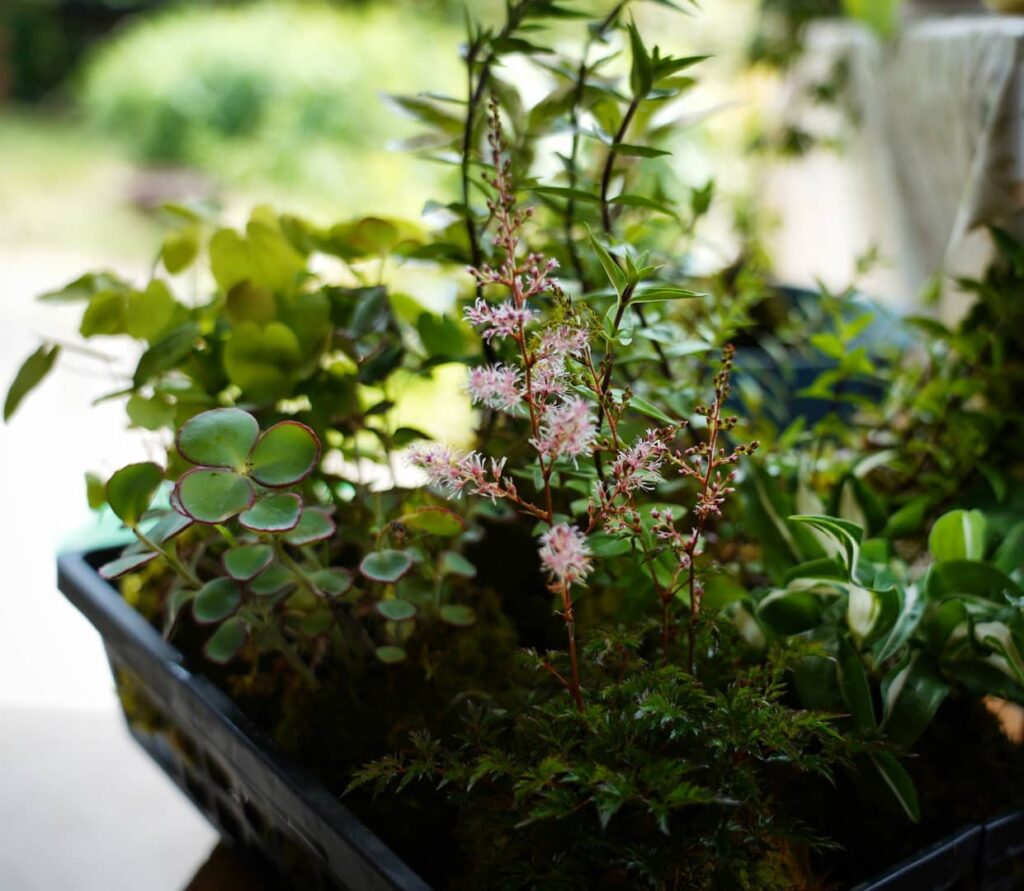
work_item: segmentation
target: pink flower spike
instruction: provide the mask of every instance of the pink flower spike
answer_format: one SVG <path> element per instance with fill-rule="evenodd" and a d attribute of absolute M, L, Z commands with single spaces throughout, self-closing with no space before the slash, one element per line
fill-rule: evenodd
<path fill-rule="evenodd" d="M 591 571 L 591 554 L 586 537 L 577 527 L 563 523 L 554 526 L 541 536 L 539 552 L 542 565 L 552 581 L 562 584 L 572 584 L 582 582 Z"/>
<path fill-rule="evenodd" d="M 537 450 L 546 457 L 553 459 L 563 456 L 576 457 L 586 452 L 591 446 L 596 435 L 596 428 L 589 404 L 580 398 L 570 398 L 560 405 L 548 409 L 542 422 L 540 438 L 531 441 Z"/>
<path fill-rule="evenodd" d="M 470 370 L 468 380 L 468 390 L 474 403 L 482 404 L 491 408 L 508 411 L 520 403 L 523 397 L 523 393 L 520 387 L 520 374 L 518 370 L 509 366 L 499 364 L 491 366 L 477 367 Z"/>
<path fill-rule="evenodd" d="M 660 479 L 659 472 L 668 452 L 667 447 L 658 431 L 648 430 L 644 437 L 639 440 L 629 449 L 620 453 L 612 468 L 612 472 L 617 482 L 617 491 L 624 492 L 652 489 L 655 483 Z"/>
<path fill-rule="evenodd" d="M 535 319 L 536 313 L 527 307 L 517 308 L 510 300 L 494 306 L 483 298 L 478 298 L 473 306 L 465 308 L 463 317 L 473 325 L 482 328 L 481 336 L 488 342 L 495 337 L 506 337 L 516 334 L 520 326 L 524 327 Z"/>
<path fill-rule="evenodd" d="M 567 324 L 562 324 L 555 327 L 549 328 L 541 334 L 538 354 L 544 357 L 564 357 L 568 355 L 577 356 L 582 353 L 589 340 L 589 335 L 586 329 L 581 327 L 574 327 Z"/>
<path fill-rule="evenodd" d="M 410 448 L 407 461 L 425 473 L 429 483 L 445 490 L 449 497 L 458 498 L 467 487 L 471 494 L 484 496 L 493 499 L 507 497 L 509 493 L 502 478 L 505 460 L 490 459 L 489 468 L 483 457 L 475 451 L 460 455 L 448 446 L 438 442 Z"/>

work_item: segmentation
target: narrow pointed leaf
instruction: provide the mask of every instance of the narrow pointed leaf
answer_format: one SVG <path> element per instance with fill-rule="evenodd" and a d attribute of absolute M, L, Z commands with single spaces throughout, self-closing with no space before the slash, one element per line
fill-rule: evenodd
<path fill-rule="evenodd" d="M 9 421 L 26 395 L 41 383 L 52 369 L 58 357 L 60 350 L 58 346 L 44 344 L 31 354 L 20 367 L 9 389 L 5 400 L 3 417 L 5 422 Z"/>
<path fill-rule="evenodd" d="M 100 567 L 99 572 L 100 576 L 107 580 L 113 580 L 138 569 L 152 561 L 157 556 L 157 552 L 147 551 L 123 556 L 107 563 Z"/>

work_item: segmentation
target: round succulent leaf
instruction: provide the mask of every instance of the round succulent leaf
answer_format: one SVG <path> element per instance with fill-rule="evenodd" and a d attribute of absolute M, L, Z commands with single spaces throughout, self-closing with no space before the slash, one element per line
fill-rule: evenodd
<path fill-rule="evenodd" d="M 193 525 L 193 521 L 189 518 L 176 511 L 165 511 L 151 528 L 147 530 L 146 535 L 150 540 L 158 544 L 162 544 L 176 537 Z"/>
<path fill-rule="evenodd" d="M 378 646 L 376 652 L 377 658 L 382 662 L 388 664 L 396 664 L 405 660 L 407 655 L 405 649 L 399 646 L 390 645 Z"/>
<path fill-rule="evenodd" d="M 192 605 L 193 615 L 197 622 L 206 624 L 218 622 L 233 614 L 241 604 L 241 589 L 236 581 L 224 577 L 210 580 L 198 591 Z"/>
<path fill-rule="evenodd" d="M 262 597 L 270 597 L 278 594 L 286 590 L 295 584 L 295 579 L 291 572 L 278 562 L 273 562 L 249 583 L 249 589 L 256 595 Z"/>
<path fill-rule="evenodd" d="M 323 608 L 303 615 L 299 623 L 299 629 L 300 633 L 307 637 L 313 638 L 318 637 L 326 633 L 330 629 L 334 622 L 334 617 L 329 609 Z"/>
<path fill-rule="evenodd" d="M 164 473 L 161 467 L 153 462 L 142 462 L 129 465 L 115 472 L 106 485 L 107 501 L 114 513 L 128 526 L 135 528 L 148 508 L 164 477 Z"/>
<path fill-rule="evenodd" d="M 273 550 L 271 546 L 262 544 L 235 546 L 224 553 L 222 560 L 225 570 L 234 579 L 244 582 L 250 581 L 270 565 L 273 559 Z"/>
<path fill-rule="evenodd" d="M 401 579 L 409 570 L 414 562 L 407 552 L 390 549 L 386 549 L 368 554 L 362 561 L 359 568 L 361 573 L 369 580 L 384 583 L 394 583 Z"/>
<path fill-rule="evenodd" d="M 448 604 L 441 607 L 440 612 L 440 616 L 443 621 L 449 624 L 460 627 L 467 627 L 473 625 L 476 620 L 476 614 L 472 607 L 459 604 Z"/>
<path fill-rule="evenodd" d="M 242 470 L 259 435 L 259 425 L 255 418 L 249 413 L 237 408 L 217 408 L 197 414 L 186 422 L 177 434 L 177 450 L 190 463 L 200 466 L 228 468 Z"/>
<path fill-rule="evenodd" d="M 400 599 L 393 599 L 376 602 L 375 607 L 376 611 L 382 616 L 388 620 L 398 622 L 407 621 L 415 617 L 416 613 L 416 609 L 415 605 L 408 601 Z"/>
<path fill-rule="evenodd" d="M 353 582 L 352 574 L 346 569 L 333 567 L 315 572 L 309 577 L 319 590 L 329 597 L 339 597 L 351 589 Z"/>
<path fill-rule="evenodd" d="M 401 517 L 398 522 L 409 528 L 435 535 L 448 537 L 457 535 L 466 529 L 465 521 L 456 513 L 446 508 L 440 507 L 425 507 L 409 513 Z"/>
<path fill-rule="evenodd" d="M 178 500 L 186 515 L 198 522 L 206 524 L 220 524 L 252 506 L 255 498 L 253 486 L 247 478 L 231 470 L 204 468 L 194 468 L 179 479 L 175 488 Z"/>
<path fill-rule="evenodd" d="M 446 551 L 442 556 L 440 569 L 443 576 L 457 576 L 467 578 L 474 578 L 478 572 L 476 568 L 465 556 L 453 551 Z"/>
<path fill-rule="evenodd" d="M 302 511 L 302 500 L 296 493 L 270 493 L 257 500 L 251 507 L 239 515 L 239 522 L 246 528 L 254 532 L 277 533 L 293 530 L 299 522 Z"/>
<path fill-rule="evenodd" d="M 318 438 L 312 429 L 298 421 L 288 420 L 274 425 L 261 436 L 252 451 L 249 460 L 251 477 L 262 485 L 273 488 L 292 485 L 304 479 L 313 469 L 319 457 L 321 445 Z"/>
<path fill-rule="evenodd" d="M 241 620 L 236 617 L 232 617 L 222 623 L 204 646 L 204 652 L 208 659 L 219 664 L 224 664 L 230 661 L 240 653 L 246 642 L 246 632 L 245 627 Z"/>
<path fill-rule="evenodd" d="M 299 547 L 323 541 L 332 537 L 336 530 L 336 524 L 327 511 L 319 508 L 307 508 L 303 511 L 297 526 L 285 535 L 285 541 L 290 544 Z"/>
<path fill-rule="evenodd" d="M 140 553 L 128 554 L 109 562 L 100 567 L 99 572 L 100 576 L 107 580 L 113 580 L 121 576 L 138 569 L 152 561 L 158 555 L 154 550 Z"/>

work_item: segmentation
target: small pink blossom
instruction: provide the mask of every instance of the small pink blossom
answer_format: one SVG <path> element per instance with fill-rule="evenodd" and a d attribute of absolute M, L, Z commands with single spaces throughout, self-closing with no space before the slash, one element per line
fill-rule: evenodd
<path fill-rule="evenodd" d="M 649 491 L 660 478 L 659 471 L 668 453 L 668 449 L 663 439 L 663 434 L 655 430 L 648 430 L 644 437 L 639 440 L 629 449 L 621 453 L 611 468 L 616 481 L 616 494 L 623 494 L 640 490 Z"/>
<path fill-rule="evenodd" d="M 550 407 L 546 410 L 541 424 L 540 437 L 531 441 L 537 450 L 546 457 L 553 459 L 563 456 L 576 457 L 586 452 L 591 446 L 596 435 L 596 426 L 590 407 L 587 402 L 579 398 L 571 398 L 556 406 Z"/>
<path fill-rule="evenodd" d="M 553 581 L 562 584 L 572 584 L 582 582 L 591 571 L 591 553 L 586 537 L 577 527 L 563 523 L 552 527 L 541 536 L 539 552 L 542 566 Z"/>
<path fill-rule="evenodd" d="M 470 370 L 468 380 L 468 390 L 474 403 L 482 404 L 494 409 L 509 410 L 519 404 L 524 395 L 520 386 L 520 372 L 511 366 L 497 364 L 492 366 L 477 367 Z"/>
<path fill-rule="evenodd" d="M 589 334 L 585 328 L 572 326 L 567 324 L 561 324 L 547 329 L 541 334 L 538 354 L 542 357 L 557 357 L 576 356 L 582 353 L 589 340 Z"/>
<path fill-rule="evenodd" d="M 521 326 L 525 327 L 537 316 L 533 310 L 525 306 L 517 308 L 510 300 L 496 305 L 490 303 L 483 298 L 478 298 L 474 304 L 464 310 L 464 316 L 472 325 L 484 328 L 480 334 L 487 343 L 495 337 L 503 337 L 515 335 Z"/>
<path fill-rule="evenodd" d="M 431 443 L 410 448 L 407 460 L 409 464 L 420 469 L 426 474 L 429 484 L 437 486 L 446 491 L 449 497 L 459 497 L 466 488 L 473 494 L 491 498 L 506 497 L 508 492 L 501 479 L 506 459 L 490 459 L 489 464 L 483 456 L 476 452 L 461 454 L 443 443 Z"/>

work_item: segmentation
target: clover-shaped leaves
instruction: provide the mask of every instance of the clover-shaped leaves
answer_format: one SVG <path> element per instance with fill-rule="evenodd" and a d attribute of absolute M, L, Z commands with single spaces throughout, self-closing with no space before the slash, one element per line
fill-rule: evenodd
<path fill-rule="evenodd" d="M 195 466 L 177 481 L 171 503 L 183 514 L 199 523 L 218 524 L 237 516 L 241 525 L 253 531 L 279 533 L 295 529 L 303 515 L 301 499 L 296 494 L 265 491 L 294 485 L 307 477 L 319 460 L 320 440 L 309 427 L 292 419 L 279 422 L 260 434 L 258 422 L 251 414 L 236 408 L 218 408 L 198 414 L 187 422 L 178 433 L 177 446 L 180 455 Z"/>

